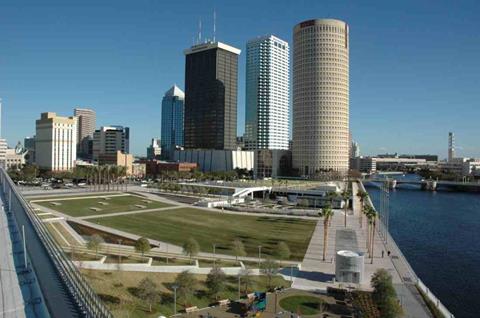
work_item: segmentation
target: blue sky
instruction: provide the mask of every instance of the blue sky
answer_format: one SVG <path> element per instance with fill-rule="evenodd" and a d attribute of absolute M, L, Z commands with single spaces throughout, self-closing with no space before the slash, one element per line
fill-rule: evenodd
<path fill-rule="evenodd" d="M 244 50 L 246 41 L 257 36 L 272 33 L 291 43 L 293 25 L 301 21 L 312 18 L 332 17 L 346 20 L 350 26 L 350 118 L 353 137 L 360 143 L 363 155 L 386 152 L 415 153 L 435 153 L 445 158 L 448 131 L 455 131 L 459 154 L 480 157 L 480 32 L 480 1 L 287 1 L 175 0 L 97 1 L 1 0 L 0 5 L 0 96 L 4 103 L 3 134 L 12 146 L 25 136 L 34 135 L 34 123 L 40 112 L 54 111 L 62 115 L 70 115 L 75 106 L 91 107 L 97 110 L 97 125 L 119 124 L 130 126 L 132 133 L 132 152 L 143 155 L 150 138 L 160 135 L 160 107 L 163 94 L 173 84 L 184 86 L 184 49 L 190 46 L 198 28 L 198 20 L 203 19 L 203 34 L 211 36 L 213 7 L 217 12 L 217 39 Z M 241 54 L 239 67 L 238 134 L 244 131 L 245 69 L 245 55 Z"/>

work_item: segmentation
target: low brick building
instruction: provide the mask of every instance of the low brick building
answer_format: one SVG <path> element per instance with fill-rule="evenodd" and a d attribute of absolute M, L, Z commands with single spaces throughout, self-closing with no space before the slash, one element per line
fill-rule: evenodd
<path fill-rule="evenodd" d="M 154 176 L 158 175 L 163 171 L 189 172 L 194 170 L 198 168 L 198 166 L 196 163 L 184 162 L 168 162 L 156 160 L 151 160 L 146 162 L 146 172 L 147 176 Z"/>

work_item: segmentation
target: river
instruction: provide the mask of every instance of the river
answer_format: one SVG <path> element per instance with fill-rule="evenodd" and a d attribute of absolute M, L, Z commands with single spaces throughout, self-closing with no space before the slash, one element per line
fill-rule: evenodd
<path fill-rule="evenodd" d="M 390 192 L 390 232 L 418 276 L 457 318 L 480 317 L 480 193 L 448 192 L 429 192 L 403 186 Z M 380 208 L 378 188 L 368 187 L 367 189 L 376 207 Z"/>

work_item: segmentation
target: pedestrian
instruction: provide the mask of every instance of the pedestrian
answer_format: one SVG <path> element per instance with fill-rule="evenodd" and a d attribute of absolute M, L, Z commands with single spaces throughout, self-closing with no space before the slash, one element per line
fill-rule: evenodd
<path fill-rule="evenodd" d="M 381 254 L 383 259 L 384 257 L 384 250 L 383 249 Z"/>
<path fill-rule="evenodd" d="M 391 253 L 388 249 L 387 255 L 390 256 Z"/>

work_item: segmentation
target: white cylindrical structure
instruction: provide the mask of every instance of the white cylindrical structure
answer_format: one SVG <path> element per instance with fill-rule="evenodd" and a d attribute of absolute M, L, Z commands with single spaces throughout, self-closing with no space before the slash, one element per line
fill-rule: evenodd
<path fill-rule="evenodd" d="M 349 160 L 349 28 L 345 22 L 333 19 L 316 19 L 302 22 L 294 26 L 293 73 L 293 166 L 298 169 L 301 175 L 312 175 L 324 171 L 335 171 L 344 172 L 348 171 Z"/>
<path fill-rule="evenodd" d="M 336 253 L 335 268 L 335 277 L 337 282 L 354 283 L 358 284 L 362 283 L 364 276 L 364 256 L 363 254 L 347 250 L 341 250 Z"/>

